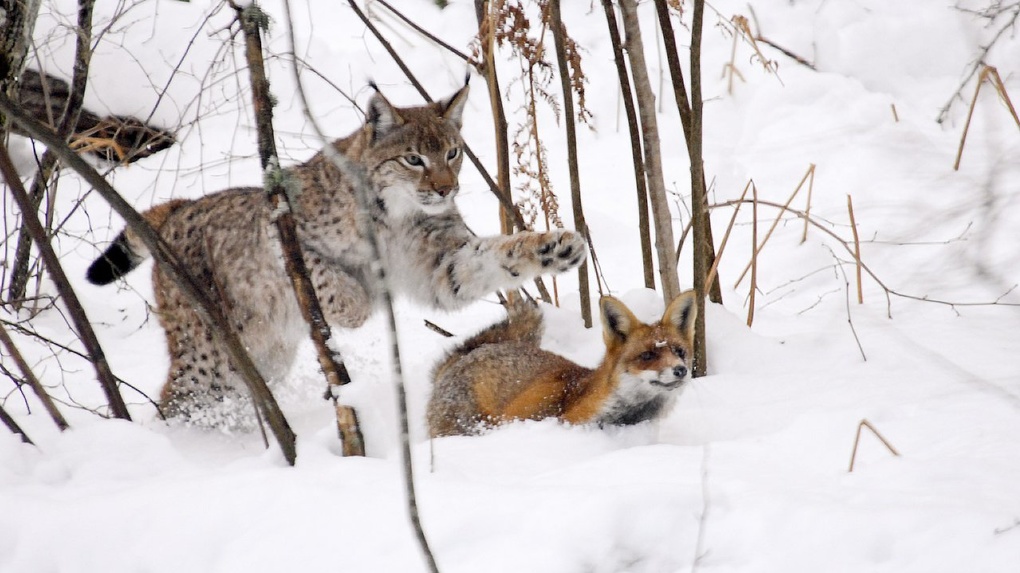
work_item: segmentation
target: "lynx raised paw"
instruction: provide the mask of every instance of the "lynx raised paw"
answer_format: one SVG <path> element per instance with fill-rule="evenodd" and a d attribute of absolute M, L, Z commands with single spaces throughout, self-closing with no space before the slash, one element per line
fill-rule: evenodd
<path fill-rule="evenodd" d="M 564 272 L 578 266 L 587 258 L 587 244 L 585 240 L 580 234 L 565 230 L 558 230 L 540 235 L 542 240 L 535 252 L 536 256 L 542 267 L 549 272 Z"/>
<path fill-rule="evenodd" d="M 556 230 L 549 232 L 521 232 L 502 239 L 503 260 L 502 267 L 511 277 L 528 279 L 544 274 L 562 273 L 581 264 L 587 257 L 587 244 L 583 237 L 575 232 L 564 230 Z"/>

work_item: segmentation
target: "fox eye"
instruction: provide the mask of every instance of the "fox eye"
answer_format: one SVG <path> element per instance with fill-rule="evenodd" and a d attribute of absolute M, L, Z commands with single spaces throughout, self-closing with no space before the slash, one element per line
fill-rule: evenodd
<path fill-rule="evenodd" d="M 679 357 L 681 359 L 685 359 L 686 357 L 686 352 L 684 348 L 677 346 L 672 349 L 675 355 Z"/>
<path fill-rule="evenodd" d="M 649 350 L 649 351 L 642 352 L 639 356 L 639 359 L 643 361 L 648 362 L 655 360 L 659 354 L 657 352 Z"/>
<path fill-rule="evenodd" d="M 451 161 L 455 159 L 459 154 L 460 151 L 459 148 L 454 147 L 456 148 L 451 148 L 446 155 L 447 161 Z"/>
<path fill-rule="evenodd" d="M 406 154 L 403 158 L 408 165 L 417 167 L 419 166 L 423 166 L 424 164 L 423 158 L 417 154 Z"/>

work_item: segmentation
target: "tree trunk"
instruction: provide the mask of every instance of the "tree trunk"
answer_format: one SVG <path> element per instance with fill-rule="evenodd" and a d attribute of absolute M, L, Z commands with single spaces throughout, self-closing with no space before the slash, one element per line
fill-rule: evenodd
<path fill-rule="evenodd" d="M 693 110 L 686 93 L 683 75 L 679 60 L 675 38 L 666 0 L 655 0 L 658 17 L 663 34 L 663 39 L 676 102 L 681 119 L 692 168 L 692 198 L 698 195 L 706 198 L 704 209 L 707 209 L 706 184 L 703 167 L 699 178 L 694 178 L 693 167 L 695 163 L 703 164 L 699 128 L 698 142 L 692 142 L 694 118 L 696 114 L 699 127 L 703 116 L 700 103 L 697 111 Z M 705 251 L 701 254 L 709 259 L 694 263 L 699 267 L 709 268 L 713 266 L 715 258 L 714 242 L 710 219 L 705 210 L 703 231 L 699 229 L 694 229 L 694 239 L 699 240 L 703 235 Z M 698 43 L 692 42 L 691 48 L 692 94 L 695 90 L 695 81 L 699 83 L 697 89 L 698 97 L 700 102 L 700 71 L 695 75 L 694 70 L 700 68 L 700 37 Z M 717 274 L 712 280 L 708 295 L 713 302 L 721 304 L 722 300 L 720 281 Z M 699 247 L 695 246 L 696 255 Z"/>
<path fill-rule="evenodd" d="M 691 128 L 688 142 L 691 161 L 692 201 L 692 221 L 694 236 L 694 281 L 697 298 L 698 312 L 695 327 L 695 349 L 693 377 L 706 376 L 708 362 L 706 341 L 705 292 L 708 269 L 712 266 L 712 241 L 705 183 L 702 147 L 702 131 L 703 105 L 701 89 L 700 56 L 700 48 L 703 23 L 704 0 L 694 0 L 691 49 Z M 714 287 L 718 288 L 717 280 Z"/>
<path fill-rule="evenodd" d="M 487 84 L 490 103 L 492 110 L 495 133 L 495 145 L 497 157 L 497 183 L 501 195 L 510 197 L 510 171 L 508 133 L 508 123 L 503 106 L 494 56 L 494 31 L 491 26 L 491 21 L 486 25 L 489 18 L 489 0 L 475 0 L 476 15 L 480 31 L 488 29 L 488 34 L 480 34 L 483 76 Z M 500 213 L 501 231 L 506 234 L 513 233 L 514 221 L 511 212 L 502 206 Z"/>
<path fill-rule="evenodd" d="M 641 134 L 632 94 L 630 80 L 627 69 L 614 8 L 611 0 L 601 0 L 606 15 L 622 96 L 631 141 L 632 163 L 634 168 L 637 199 L 640 238 L 645 288 L 655 289 L 654 272 L 648 212 L 649 208 L 646 184 L 644 162 L 642 155 Z"/>
<path fill-rule="evenodd" d="M 246 44 L 245 52 L 252 88 L 260 159 L 263 170 L 265 190 L 273 212 L 278 214 L 274 219 L 279 236 L 286 270 L 290 278 L 302 315 L 310 329 L 310 335 L 316 349 L 319 363 L 335 401 L 338 387 L 350 382 L 350 376 L 340 355 L 330 349 L 331 329 L 324 316 L 306 267 L 285 182 L 288 174 L 280 169 L 272 120 L 272 106 L 268 80 L 265 73 L 259 24 L 265 17 L 260 8 L 253 4 L 238 11 Z M 364 456 L 364 443 L 353 408 L 336 403 L 337 421 L 344 455 Z"/>
<path fill-rule="evenodd" d="M 574 116 L 574 106 L 565 45 L 565 29 L 563 25 L 560 10 L 560 0 L 551 0 L 549 4 L 551 24 L 563 95 L 564 119 L 567 143 L 568 165 L 575 230 L 585 236 L 589 243 L 591 239 L 587 235 L 587 226 L 584 218 L 578 170 L 576 135 Z M 592 328 L 592 317 L 588 271 L 588 264 L 583 264 L 578 267 L 580 308 L 585 328 Z"/>
<path fill-rule="evenodd" d="M 625 32 L 625 44 L 630 61 L 642 130 L 645 163 L 652 209 L 656 250 L 659 263 L 659 276 L 666 302 L 672 301 L 680 293 L 674 249 L 674 241 L 671 216 L 662 172 L 660 144 L 655 113 L 655 99 L 647 73 L 635 0 L 620 0 Z"/>

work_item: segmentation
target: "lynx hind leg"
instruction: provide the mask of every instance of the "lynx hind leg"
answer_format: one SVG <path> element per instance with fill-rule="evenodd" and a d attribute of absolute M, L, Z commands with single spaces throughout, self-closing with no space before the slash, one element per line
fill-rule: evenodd
<path fill-rule="evenodd" d="M 253 404 L 247 386 L 230 361 L 228 353 L 174 286 L 162 284 L 157 278 L 159 310 L 159 317 L 165 331 L 170 359 L 170 369 L 161 394 L 160 409 L 166 418 L 202 427 L 246 431 L 254 429 L 257 423 Z M 241 341 L 267 382 L 285 375 L 293 357 L 293 347 L 275 337 L 267 341 L 266 332 L 278 332 L 274 329 L 244 328 L 243 322 L 231 317 Z M 273 352 L 267 354 L 265 348 L 272 348 Z"/>
<path fill-rule="evenodd" d="M 343 270 L 326 264 L 319 257 L 308 257 L 309 274 L 327 322 L 346 328 L 355 328 L 362 325 L 370 316 L 372 309 L 371 295 L 360 282 Z"/>
<path fill-rule="evenodd" d="M 532 275 L 536 276 L 547 273 L 561 273 L 576 267 L 586 260 L 587 254 L 587 244 L 584 238 L 578 233 L 566 230 L 556 230 L 549 232 L 520 232 L 509 236 L 504 248 L 507 269 L 516 276 Z"/>
<path fill-rule="evenodd" d="M 226 352 L 219 347 L 203 325 L 184 323 L 166 324 L 171 360 L 169 373 L 161 394 L 160 408 L 165 418 L 190 424 L 212 428 L 249 429 L 254 420 L 251 402 L 244 383 L 227 360 Z"/>

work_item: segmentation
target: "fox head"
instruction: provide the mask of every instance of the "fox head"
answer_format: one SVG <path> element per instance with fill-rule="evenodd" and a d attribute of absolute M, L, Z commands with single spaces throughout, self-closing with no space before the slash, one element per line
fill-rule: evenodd
<path fill-rule="evenodd" d="M 656 417 L 673 401 L 688 378 L 693 351 L 693 336 L 697 310 L 694 290 L 681 294 L 668 305 L 661 319 L 652 325 L 643 323 L 619 300 L 609 296 L 603 297 L 600 302 L 606 351 L 604 364 L 612 366 L 611 380 L 615 381 L 615 387 L 599 418 L 603 423 L 628 424 Z"/>

